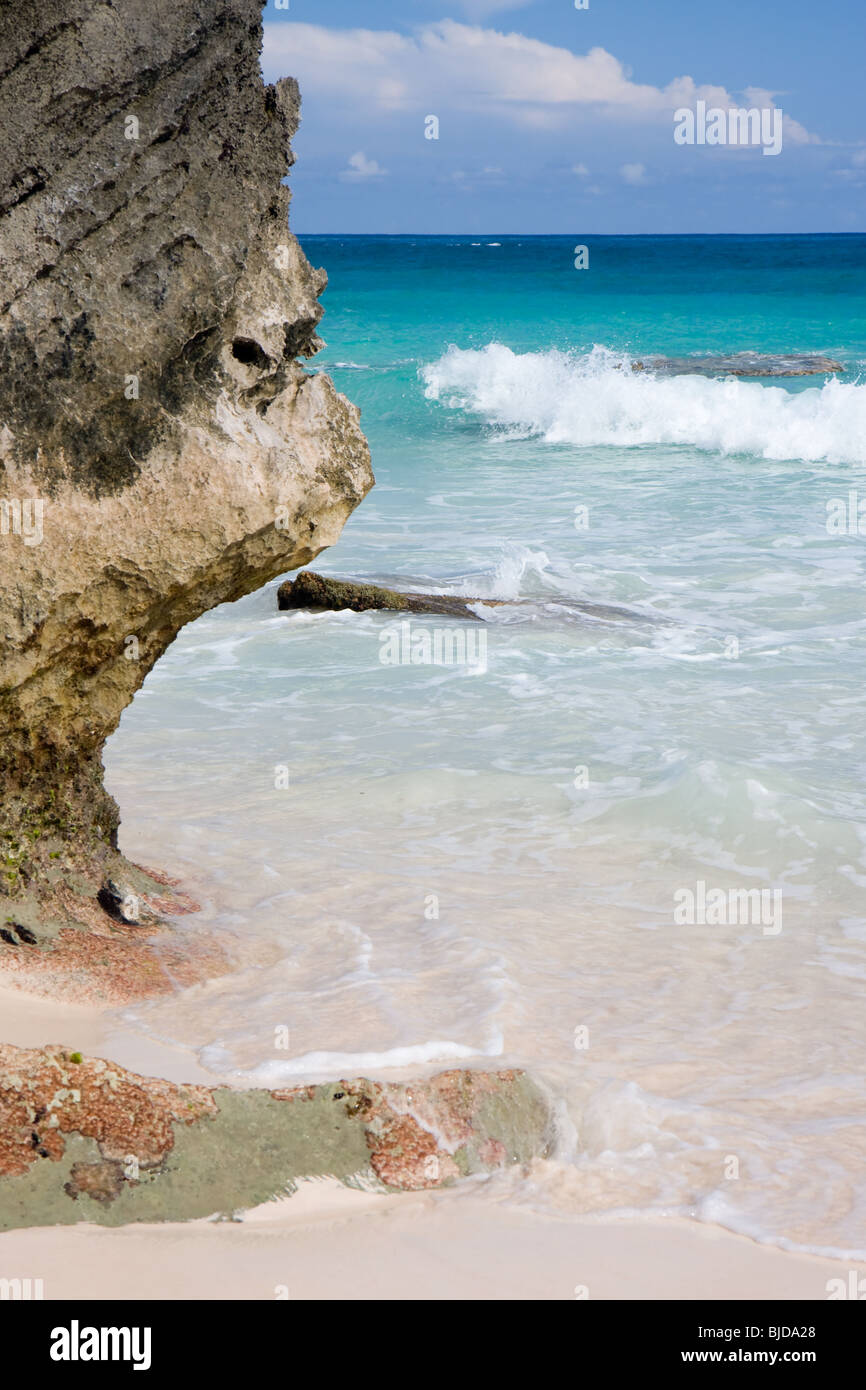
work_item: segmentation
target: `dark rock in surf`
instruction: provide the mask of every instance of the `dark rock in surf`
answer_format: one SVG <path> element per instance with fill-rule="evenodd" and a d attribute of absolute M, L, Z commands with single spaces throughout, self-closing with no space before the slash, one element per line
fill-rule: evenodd
<path fill-rule="evenodd" d="M 499 604 L 500 600 L 432 594 L 405 593 L 374 585 L 326 578 L 310 571 L 301 571 L 293 581 L 286 581 L 278 588 L 278 605 L 279 609 L 308 608 L 335 611 L 349 609 L 358 612 L 377 610 L 385 610 L 424 614 L 442 614 L 452 617 L 478 621 L 477 615 L 470 611 L 470 604 Z"/>
<path fill-rule="evenodd" d="M 661 621 L 658 617 L 614 605 L 598 604 L 560 596 L 546 597 L 542 599 L 503 599 L 396 591 L 385 587 L 324 577 L 310 571 L 301 571 L 293 581 L 287 580 L 277 589 L 278 607 L 282 610 L 303 608 L 324 611 L 390 611 L 423 615 L 441 615 L 473 621 L 484 621 L 472 608 L 476 605 L 510 608 L 540 606 L 546 609 L 572 610 L 594 620 L 607 621 L 628 620 L 653 623 Z"/>
<path fill-rule="evenodd" d="M 664 358 L 653 358 L 632 363 L 632 371 L 648 370 L 665 375 L 695 374 L 705 376 L 728 375 L 744 377 L 788 377 L 840 373 L 845 371 L 844 366 L 833 359 L 819 355 L 795 354 L 763 354 L 745 352 L 724 356 L 707 356 Z"/>

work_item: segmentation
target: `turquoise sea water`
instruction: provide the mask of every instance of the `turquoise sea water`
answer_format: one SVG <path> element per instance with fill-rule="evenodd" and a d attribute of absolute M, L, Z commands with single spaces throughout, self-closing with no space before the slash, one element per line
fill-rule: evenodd
<path fill-rule="evenodd" d="M 494 1194 L 562 1211 L 681 1211 L 771 1240 L 839 1252 L 866 1251 L 863 1183 L 866 944 L 866 769 L 863 605 L 866 493 L 866 237 L 589 238 L 589 270 L 573 268 L 578 238 L 304 238 L 307 257 L 330 272 L 319 368 L 361 406 L 378 484 L 316 568 L 325 573 L 523 602 L 483 608 L 484 663 L 385 664 L 390 614 L 277 615 L 274 586 L 193 623 L 149 677 L 108 750 L 109 783 L 121 805 L 126 852 L 183 874 L 206 904 L 200 922 L 230 934 L 239 964 L 234 977 L 135 1013 L 137 1025 L 193 1048 L 215 1074 L 266 1081 L 465 1062 L 529 1065 L 552 1090 L 561 1118 L 561 1150 L 552 1162 L 489 1185 Z M 741 351 L 827 353 L 847 368 L 838 378 L 732 380 L 632 372 L 632 359 Z M 773 917 L 683 922 L 675 908 L 703 882 L 707 891 L 764 890 Z M 579 602 L 620 606 L 624 614 L 587 617 Z M 290 1026 L 290 1051 L 274 1050 L 276 1026 Z M 412 619 L 431 640 L 445 619 Z M 854 522 L 828 531 L 828 508 Z"/>

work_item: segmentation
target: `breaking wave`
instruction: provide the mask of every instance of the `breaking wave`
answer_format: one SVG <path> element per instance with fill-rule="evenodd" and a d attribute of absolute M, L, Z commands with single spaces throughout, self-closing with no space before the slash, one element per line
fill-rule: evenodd
<path fill-rule="evenodd" d="M 749 454 L 763 459 L 839 463 L 866 463 L 866 386 L 834 379 L 796 391 L 739 379 L 656 375 L 652 370 L 633 372 L 630 357 L 599 346 L 584 354 L 551 350 L 518 354 L 499 342 L 479 350 L 463 350 L 453 346 L 436 361 L 420 370 L 427 398 L 482 418 L 486 423 L 524 437 L 535 436 L 554 444 L 635 446 L 656 444 L 685 445 L 722 454 Z"/>

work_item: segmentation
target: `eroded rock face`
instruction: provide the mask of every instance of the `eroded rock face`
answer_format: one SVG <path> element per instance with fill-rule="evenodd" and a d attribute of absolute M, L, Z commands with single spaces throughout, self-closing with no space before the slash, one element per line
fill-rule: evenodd
<path fill-rule="evenodd" d="M 7 0 L 0 11 L 0 488 L 0 576 L 3 652 L 0 673 L 0 891 L 13 901 L 6 914 L 33 931 L 71 895 L 91 902 L 106 877 L 129 878 L 116 853 L 117 809 L 102 787 L 101 748 L 143 678 L 186 622 L 308 561 L 336 539 L 347 517 L 373 483 L 357 410 L 321 375 L 310 375 L 298 359 L 314 354 L 325 273 L 311 269 L 287 227 L 289 192 L 283 185 L 299 111 L 298 87 L 290 78 L 266 88 L 259 72 L 261 0 L 66 0 L 61 8 Z"/>
<path fill-rule="evenodd" d="M 459 1069 L 409 1083 L 384 1083 L 361 1079 L 268 1092 L 213 1089 L 141 1077 L 118 1065 L 55 1046 L 32 1050 L 0 1045 L 0 1228 L 88 1220 L 114 1225 L 136 1220 L 181 1219 L 232 1213 L 290 1190 L 299 1178 L 327 1175 L 393 1190 L 436 1188 L 465 1176 L 548 1156 L 555 1139 L 548 1101 L 532 1080 L 520 1071 L 478 1072 Z"/>

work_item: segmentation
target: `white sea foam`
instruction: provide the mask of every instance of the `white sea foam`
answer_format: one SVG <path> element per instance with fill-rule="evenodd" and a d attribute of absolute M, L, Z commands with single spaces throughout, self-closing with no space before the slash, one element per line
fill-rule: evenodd
<path fill-rule="evenodd" d="M 494 1034 L 487 1046 L 473 1047 L 449 1041 L 434 1041 L 389 1049 L 379 1052 L 360 1052 L 354 1053 L 322 1050 L 283 1060 L 271 1060 L 249 1070 L 231 1070 L 229 1053 L 217 1044 L 201 1048 L 200 1057 L 203 1066 L 220 1072 L 231 1071 L 232 1075 L 260 1085 L 274 1085 L 283 1081 L 359 1074 L 365 1071 L 422 1066 L 436 1063 L 476 1059 L 481 1056 L 493 1057 L 503 1055 L 503 1040 L 500 1034 Z"/>
<path fill-rule="evenodd" d="M 465 350 L 452 346 L 441 358 L 421 370 L 427 397 L 478 416 L 491 425 L 559 444 L 632 446 L 654 444 L 687 445 L 724 454 L 747 453 L 770 460 L 793 459 L 847 463 L 866 462 L 866 385 L 833 380 L 795 392 L 750 381 L 684 375 L 660 377 L 649 371 L 633 372 L 630 357 L 599 347 L 584 355 L 556 350 L 518 354 L 499 342 L 480 350 Z"/>

